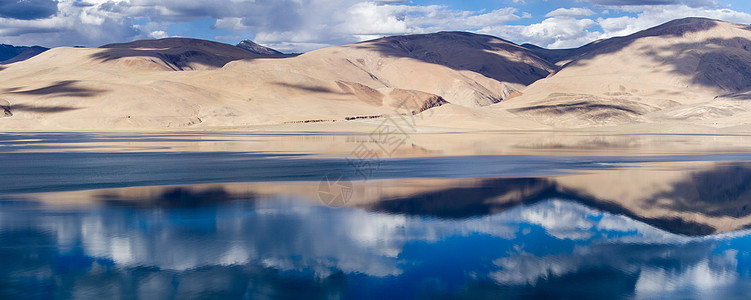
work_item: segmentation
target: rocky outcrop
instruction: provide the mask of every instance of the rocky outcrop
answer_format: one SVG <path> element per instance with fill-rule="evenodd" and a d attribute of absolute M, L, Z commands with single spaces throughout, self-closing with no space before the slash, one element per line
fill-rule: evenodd
<path fill-rule="evenodd" d="M 271 48 L 265 47 L 258 44 L 252 41 L 248 40 L 244 40 L 235 46 L 259 55 L 265 55 L 274 56 L 283 55 L 283 53 Z"/>

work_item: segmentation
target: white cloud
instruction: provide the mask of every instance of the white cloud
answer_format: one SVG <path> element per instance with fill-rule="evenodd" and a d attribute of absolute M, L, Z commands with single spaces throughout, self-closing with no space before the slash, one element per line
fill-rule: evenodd
<path fill-rule="evenodd" d="M 546 17 L 555 17 L 559 16 L 576 17 L 583 17 L 590 16 L 596 13 L 590 9 L 586 8 L 560 8 L 546 14 Z"/>
<path fill-rule="evenodd" d="M 631 17 L 627 16 L 607 18 L 598 18 L 597 21 L 603 30 L 603 38 L 628 35 L 672 20 L 687 17 L 704 17 L 740 23 L 751 23 L 751 14 L 725 9 L 701 8 L 692 7 L 685 5 L 672 5 L 668 6 L 642 6 L 623 8 L 624 11 L 638 13 L 636 17 Z"/>
<path fill-rule="evenodd" d="M 331 16 L 327 22 L 312 21 L 290 30 L 285 31 L 277 30 L 259 30 L 256 36 L 256 42 L 283 50 L 290 51 L 310 50 L 324 46 L 333 46 L 393 35 L 426 33 L 430 32 L 455 30 L 476 31 L 488 26 L 494 26 L 523 18 L 517 14 L 517 10 L 513 8 L 503 8 L 484 13 L 478 12 L 452 10 L 444 6 L 435 5 L 425 6 L 401 5 L 389 4 L 385 5 L 372 2 L 361 2 L 354 4 L 340 12 L 325 13 Z M 217 22 L 217 26 L 230 27 L 232 23 L 228 21 Z"/>
<path fill-rule="evenodd" d="M 145 36 L 132 24 L 130 19 L 119 14 L 101 10 L 99 6 L 93 5 L 84 6 L 72 0 L 60 0 L 57 4 L 58 9 L 56 13 L 48 18 L 27 20 L 8 18 L 0 18 L 0 37 L 4 42 L 19 45 L 31 45 L 38 44 L 48 46 L 73 45 L 99 45 L 110 42 L 126 40 Z"/>
<path fill-rule="evenodd" d="M 170 36 L 170 25 L 206 18 L 216 19 L 213 27 L 219 30 L 210 36 L 254 38 L 256 42 L 285 51 L 297 52 L 351 43 L 384 36 L 442 31 L 468 31 L 494 35 L 519 43 L 530 43 L 545 47 L 557 48 L 576 47 L 598 39 L 629 34 L 678 18 L 700 16 L 751 24 L 751 15 L 718 6 L 716 0 L 650 0 L 636 1 L 614 0 L 582 0 L 574 3 L 588 3 L 600 12 L 584 7 L 561 8 L 548 12 L 543 20 L 527 25 L 509 24 L 533 16 L 529 13 L 510 7 L 481 11 L 456 10 L 442 5 L 415 5 L 408 1 L 392 0 L 123 0 L 59 0 L 54 14 L 42 18 L 20 17 L 0 17 L 0 42 L 21 45 L 41 44 L 45 46 L 78 45 L 97 46 L 107 43 Z M 513 5 L 525 4 L 520 0 L 506 2 Z"/>
<path fill-rule="evenodd" d="M 591 0 L 591 3 L 595 5 L 610 6 L 644 6 L 667 5 L 685 5 L 693 7 L 715 7 L 720 4 L 715 0 Z"/>
<path fill-rule="evenodd" d="M 157 31 L 152 31 L 149 35 L 149 37 L 156 39 L 159 39 L 168 37 L 169 35 L 168 33 L 162 30 L 155 30 Z"/>
<path fill-rule="evenodd" d="M 72 0 L 59 0 L 57 12 L 48 18 L 27 20 L 21 19 L 0 18 L 0 37 L 5 42 L 15 44 L 41 44 L 46 46 L 77 45 L 97 46 L 102 44 L 169 35 L 168 24 L 194 21 L 203 18 L 216 18 L 214 28 L 236 32 L 230 35 L 254 37 L 257 42 L 289 51 L 304 51 L 322 47 L 339 45 L 382 36 L 431 32 L 443 30 L 476 30 L 489 26 L 495 26 L 530 16 L 526 12 L 518 16 L 515 8 L 503 8 L 491 11 L 461 11 L 438 5 L 419 6 L 393 0 L 370 1 L 356 0 L 255 0 L 251 1 L 229 0 L 90 0 L 83 2 Z"/>
<path fill-rule="evenodd" d="M 498 36 L 519 43 L 529 43 L 550 48 L 567 48 L 579 46 L 597 39 L 601 36 L 600 32 L 588 30 L 597 25 L 596 21 L 589 19 L 577 19 L 569 17 L 554 17 L 545 19 L 541 22 L 525 26 L 511 25 L 503 25 L 483 28 L 477 32 Z"/>
<path fill-rule="evenodd" d="M 548 18 L 540 22 L 524 26 L 516 25 L 501 25 L 482 28 L 478 32 L 502 37 L 518 43 L 529 43 L 548 48 L 568 48 L 577 47 L 599 39 L 628 35 L 676 19 L 688 17 L 704 17 L 740 23 L 751 23 L 751 14 L 721 8 L 692 6 L 684 4 L 678 5 L 639 5 L 612 7 L 600 17 L 596 18 L 587 17 L 596 13 L 587 9 L 557 9 L 547 14 Z M 635 13 L 635 16 L 620 16 L 618 12 Z"/>

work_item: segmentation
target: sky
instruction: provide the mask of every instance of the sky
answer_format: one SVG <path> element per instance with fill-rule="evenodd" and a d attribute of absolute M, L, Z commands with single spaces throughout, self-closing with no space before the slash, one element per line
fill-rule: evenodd
<path fill-rule="evenodd" d="M 304 52 L 326 47 L 342 45 L 386 36 L 444 31 L 465 31 L 493 35 L 519 44 L 529 43 L 548 48 L 565 48 L 576 47 L 603 38 L 626 35 L 675 19 L 687 17 L 705 17 L 746 24 L 751 23 L 751 1 L 747 0 L 478 0 L 472 1 L 450 0 L 415 0 L 409 1 L 387 0 L 87 0 L 0 0 L 0 43 L 16 45 L 67 46 L 81 46 L 96 47 L 108 43 L 168 37 L 186 37 L 213 40 L 233 44 L 248 39 L 284 52 Z"/>

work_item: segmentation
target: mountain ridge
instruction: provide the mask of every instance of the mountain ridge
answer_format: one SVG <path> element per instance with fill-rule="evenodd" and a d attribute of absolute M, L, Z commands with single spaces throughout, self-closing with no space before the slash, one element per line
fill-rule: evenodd
<path fill-rule="evenodd" d="M 244 40 L 239 43 L 235 46 L 241 48 L 256 54 L 263 55 L 268 55 L 273 56 L 275 55 L 280 56 L 285 54 L 281 52 L 271 48 L 260 45 L 250 40 Z"/>
<path fill-rule="evenodd" d="M 56 48 L 32 58 L 0 69 L 7 81 L 0 83 L 0 97 L 8 111 L 0 121 L 2 128 L 70 128 L 74 129 L 167 128 L 216 128 L 321 123 L 349 128 L 352 123 L 367 129 L 374 121 L 368 120 L 394 114 L 421 114 L 417 125 L 429 128 L 463 128 L 469 130 L 579 128 L 632 125 L 647 128 L 657 123 L 686 128 L 734 128 L 745 125 L 743 119 L 751 116 L 751 107 L 740 100 L 751 97 L 751 35 L 748 26 L 703 18 L 683 18 L 629 35 L 598 41 L 573 49 L 547 49 L 527 44 L 519 45 L 493 36 L 454 31 L 387 37 L 343 46 L 320 49 L 299 55 L 289 55 L 249 42 L 250 51 L 234 45 L 195 39 L 173 38 L 104 45 L 100 48 Z"/>
<path fill-rule="evenodd" d="M 0 44 L 0 65 L 12 63 L 25 60 L 41 53 L 50 49 L 45 47 L 37 46 L 16 46 L 5 44 Z"/>

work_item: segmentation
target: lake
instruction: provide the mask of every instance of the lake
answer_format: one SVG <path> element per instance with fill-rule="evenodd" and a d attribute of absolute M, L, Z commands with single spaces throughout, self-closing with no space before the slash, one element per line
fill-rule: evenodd
<path fill-rule="evenodd" d="M 748 299 L 751 293 L 751 136 L 670 134 L 654 135 L 573 132 L 406 134 L 404 139 L 382 139 L 366 134 L 293 133 L 0 133 L 0 298 L 17 299 L 208 299 L 392 299 L 500 299 L 589 299 L 615 298 Z"/>

